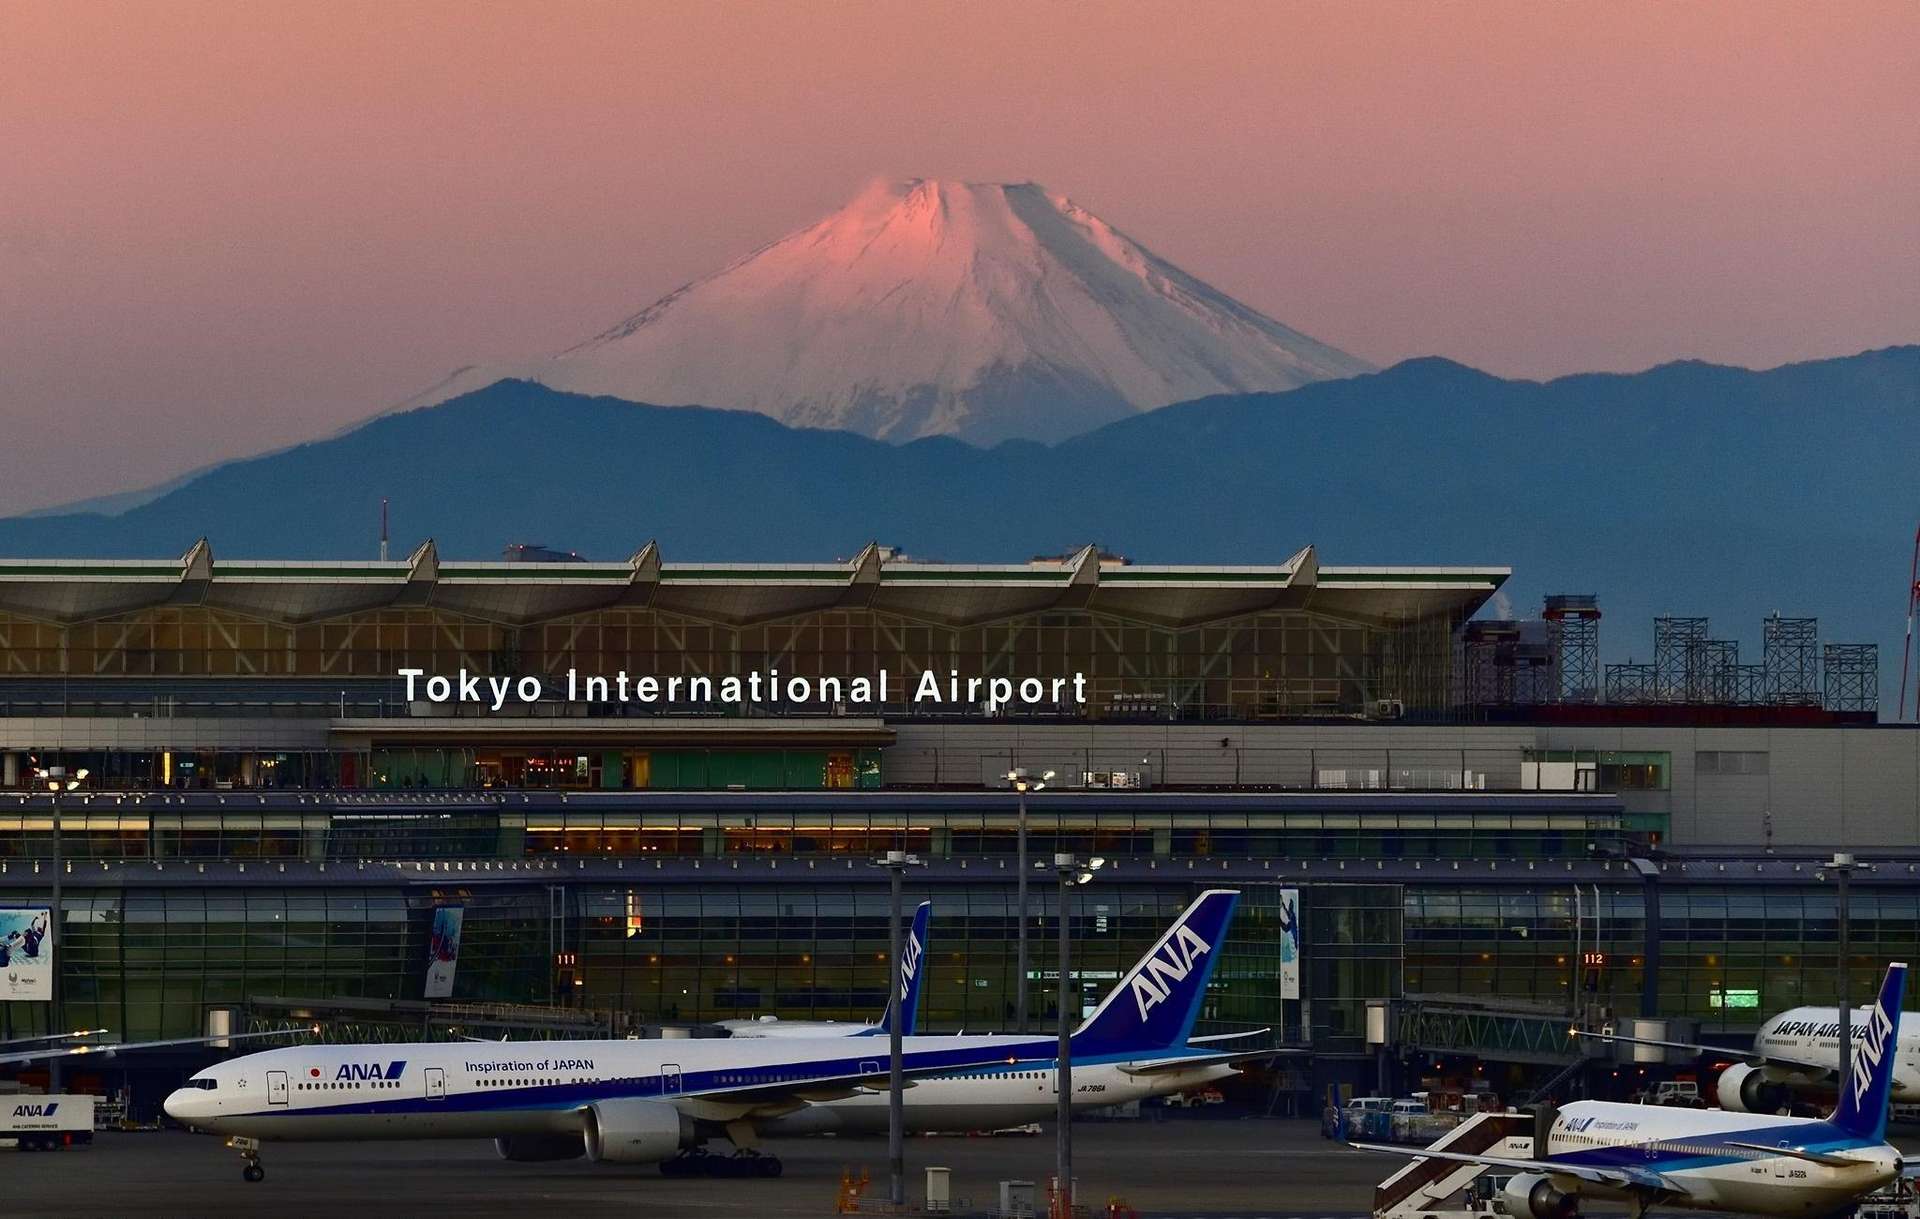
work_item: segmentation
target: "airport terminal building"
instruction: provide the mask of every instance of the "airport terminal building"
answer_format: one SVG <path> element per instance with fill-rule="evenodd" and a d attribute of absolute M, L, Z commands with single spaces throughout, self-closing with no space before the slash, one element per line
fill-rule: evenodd
<path fill-rule="evenodd" d="M 1920 731 L 1876 723 L 1862 655 L 1770 618 L 1766 664 L 1740 666 L 1698 619 L 1661 619 L 1671 644 L 1653 666 L 1598 666 L 1593 598 L 1555 598 L 1537 623 L 1475 618 L 1509 573 L 1499 568 L 1326 566 L 1311 547 L 1272 567 L 1144 567 L 1094 550 L 1011 566 L 921 562 L 871 546 L 847 562 L 768 565 L 666 562 L 651 544 L 625 563 L 443 562 L 430 545 L 396 563 L 235 562 L 199 544 L 179 559 L 0 561 L 0 908 L 57 904 L 63 1025 L 148 1037 L 314 1016 L 355 1037 L 399 1025 L 630 1028 L 759 1016 L 865 1019 L 885 1002 L 888 849 L 918 857 L 907 891 L 934 899 L 924 1028 L 1004 1028 L 1023 984 L 1036 1022 L 1053 1010 L 1054 852 L 1105 864 L 1070 896 L 1081 1002 L 1090 1005 L 1200 888 L 1229 885 L 1245 894 L 1205 1010 L 1211 1032 L 1260 1028 L 1317 1052 L 1295 1087 L 1371 1071 L 1367 1005 L 1389 1004 L 1397 1049 L 1546 1067 L 1564 1057 L 1567 1018 L 1689 1017 L 1708 1033 L 1748 1032 L 1772 1011 L 1834 997 L 1840 920 L 1830 854 L 1859 854 L 1848 907 L 1853 995 L 1866 996 L 1890 954 L 1920 942 Z M 465 928 L 451 998 L 426 1002 L 422 987 L 435 909 L 461 909 Z M 1032 968 L 1016 976 L 1021 806 L 1030 826 Z M 476 703 L 423 698 L 425 676 L 465 673 L 512 694 Z M 0 1001 L 0 1037 L 46 1031 L 48 1004 Z M 655 678 L 654 697 L 580 697 L 582 676 Z M 723 697 L 720 682 L 762 675 L 761 698 Z M 974 700 L 966 680 L 1010 682 L 1013 698 Z M 1292 897 L 1299 911 L 1297 963 L 1284 955 Z M 1007 775 L 1053 776 L 1022 800 Z M 922 679 L 962 696 L 916 700 Z M 887 673 L 863 701 L 852 683 Z"/>

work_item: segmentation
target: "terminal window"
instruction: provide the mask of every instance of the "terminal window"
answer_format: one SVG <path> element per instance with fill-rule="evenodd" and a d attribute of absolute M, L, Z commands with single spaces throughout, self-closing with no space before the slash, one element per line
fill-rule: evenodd
<path fill-rule="evenodd" d="M 1664 751 L 1526 750 L 1522 756 L 1522 790 L 1605 791 L 1668 790 L 1672 755 Z"/>
<path fill-rule="evenodd" d="M 1696 752 L 1696 773 L 1702 775 L 1767 775 L 1769 771 L 1769 753 L 1765 751 L 1703 751 Z"/>

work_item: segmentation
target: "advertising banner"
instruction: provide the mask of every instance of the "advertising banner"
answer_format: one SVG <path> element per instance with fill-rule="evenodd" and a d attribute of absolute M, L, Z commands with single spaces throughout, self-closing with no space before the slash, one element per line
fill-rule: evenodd
<path fill-rule="evenodd" d="M 464 911 L 463 907 L 454 906 L 436 908 L 430 939 L 429 959 L 425 985 L 424 998 L 431 999 L 451 997 L 457 963 Z"/>
<path fill-rule="evenodd" d="M 53 987 L 54 945 L 49 907 L 30 908 L 0 908 L 0 1000 L 51 1000 Z"/>
<path fill-rule="evenodd" d="M 1281 959 L 1280 964 L 1281 998 L 1296 1000 L 1300 998 L 1300 950 L 1299 889 L 1281 889 L 1280 898 Z"/>

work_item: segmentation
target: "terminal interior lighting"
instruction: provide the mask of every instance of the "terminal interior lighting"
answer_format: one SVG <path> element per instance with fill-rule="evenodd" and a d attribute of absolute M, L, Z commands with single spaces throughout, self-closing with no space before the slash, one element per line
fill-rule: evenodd
<path fill-rule="evenodd" d="M 1055 772 L 1051 770 L 1044 771 L 1036 778 L 1024 770 L 1016 769 L 1006 773 L 1005 778 L 1020 792 L 1037 792 L 1044 789 L 1046 783 L 1055 777 Z"/>

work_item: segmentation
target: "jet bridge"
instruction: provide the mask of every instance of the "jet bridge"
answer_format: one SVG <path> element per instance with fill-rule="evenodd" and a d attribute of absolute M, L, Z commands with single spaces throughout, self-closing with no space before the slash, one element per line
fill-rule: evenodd
<path fill-rule="evenodd" d="M 1404 1049 L 1429 1053 L 1469 1055 L 1483 1060 L 1549 1066 L 1566 1066 L 1593 1054 L 1570 1034 L 1570 1020 L 1564 1013 L 1537 1008 L 1487 1005 L 1462 996 L 1409 996 L 1395 1002 L 1394 1040 Z"/>

